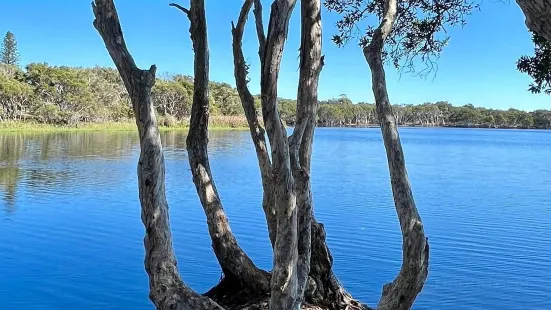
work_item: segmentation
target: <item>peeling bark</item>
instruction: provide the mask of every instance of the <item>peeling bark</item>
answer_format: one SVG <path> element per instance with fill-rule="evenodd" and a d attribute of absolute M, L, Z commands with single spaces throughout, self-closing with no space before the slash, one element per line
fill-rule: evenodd
<path fill-rule="evenodd" d="M 397 0 L 387 0 L 384 16 L 369 45 L 365 47 L 363 51 L 372 73 L 372 87 L 376 103 L 376 108 L 386 151 L 395 206 L 399 221 L 403 238 L 402 251 L 403 251 L 402 266 L 398 275 L 392 282 L 384 285 L 382 295 L 376 308 L 380 310 L 406 310 L 410 309 L 416 297 L 422 289 L 428 275 L 429 245 L 424 233 L 423 225 L 415 204 L 406 168 L 405 160 L 393 111 L 388 96 L 382 56 L 385 40 L 390 33 L 397 14 Z"/>
<path fill-rule="evenodd" d="M 168 206 L 165 193 L 165 167 L 162 147 L 151 95 L 151 89 L 155 82 L 156 68 L 153 64 L 149 70 L 141 70 L 136 65 L 126 46 L 113 0 L 95 0 L 92 5 L 95 18 L 94 26 L 101 36 L 111 57 L 115 64 L 123 80 L 131 100 L 139 134 L 141 151 L 137 171 L 142 220 L 146 230 L 146 234 L 144 238 L 145 254 L 145 268 L 149 276 L 150 292 L 149 297 L 158 309 L 219 309 L 223 309 L 210 299 L 197 294 L 183 283 L 180 277 L 172 245 L 172 239 L 169 221 Z"/>
<path fill-rule="evenodd" d="M 236 85 L 249 127 L 251 136 L 255 149 L 260 169 L 263 189 L 263 208 L 267 223 L 269 235 L 272 247 L 275 245 L 277 224 L 273 184 L 271 172 L 272 166 L 266 143 L 265 132 L 258 119 L 258 114 L 254 104 L 254 98 L 248 87 L 248 67 L 245 61 L 242 49 L 242 41 L 244 28 L 253 0 L 246 0 L 242 6 L 238 20 L 237 25 L 232 25 L 234 68 L 234 74 L 236 81 Z M 262 41 L 263 35 L 262 25 L 258 33 Z"/>
<path fill-rule="evenodd" d="M 551 2 L 548 0 L 515 0 L 523 12 L 525 16 L 525 23 L 527 27 L 535 33 L 545 38 L 551 43 Z"/>
<path fill-rule="evenodd" d="M 266 293 L 269 289 L 269 281 L 265 273 L 256 267 L 252 261 L 240 247 L 231 230 L 211 173 L 208 155 L 208 128 L 209 108 L 208 91 L 209 55 L 207 39 L 207 29 L 204 5 L 204 0 L 192 0 L 189 10 L 179 7 L 188 17 L 191 24 L 189 30 L 193 44 L 194 54 L 194 91 L 189 131 L 186 142 L 189 160 L 195 186 L 207 218 L 207 222 L 214 252 L 225 275 L 237 280 L 242 285 L 260 293 Z"/>

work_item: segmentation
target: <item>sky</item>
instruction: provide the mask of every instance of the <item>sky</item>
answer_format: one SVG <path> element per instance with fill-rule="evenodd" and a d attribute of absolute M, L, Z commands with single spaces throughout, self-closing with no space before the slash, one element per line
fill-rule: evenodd
<path fill-rule="evenodd" d="M 534 95 L 527 91 L 530 78 L 516 70 L 516 62 L 520 55 L 533 54 L 533 45 L 521 11 L 514 1 L 487 0 L 482 3 L 481 9 L 470 16 L 465 27 L 449 28 L 450 42 L 441 55 L 436 74 L 425 79 L 405 74 L 400 75 L 392 66 L 387 66 L 387 80 L 391 103 L 397 104 L 419 104 L 425 102 L 447 101 L 457 106 L 468 104 L 499 109 L 514 108 L 524 110 L 551 109 L 551 97 L 544 95 Z M 101 38 L 92 25 L 93 17 L 90 0 L 0 0 L 0 35 L 10 30 L 16 36 L 23 65 L 34 62 L 45 62 L 51 65 L 91 67 L 96 65 L 114 67 Z M 115 0 L 127 45 L 137 64 L 144 69 L 155 63 L 160 73 L 193 75 L 193 52 L 188 30 L 189 22 L 182 12 L 167 5 L 171 0 Z M 336 33 L 335 23 L 339 15 L 325 11 L 322 15 L 325 64 L 320 78 L 319 95 L 320 100 L 335 98 L 345 93 L 353 102 L 373 102 L 370 71 L 360 48 L 353 41 L 341 49 L 332 43 L 331 36 Z M 237 20 L 242 0 L 206 0 L 206 8 L 210 54 L 210 80 L 235 84 L 233 73 L 233 60 L 231 48 L 231 21 Z M 279 97 L 296 99 L 298 74 L 298 61 L 300 38 L 300 10 L 298 5 L 292 16 L 279 79 Z M 243 45 L 246 60 L 250 65 L 250 88 L 253 93 L 259 93 L 259 80 L 258 45 L 251 12 L 245 33 Z M 271 1 L 263 0 L 266 25 Z M 184 0 L 179 3 L 188 6 L 188 0 Z"/>

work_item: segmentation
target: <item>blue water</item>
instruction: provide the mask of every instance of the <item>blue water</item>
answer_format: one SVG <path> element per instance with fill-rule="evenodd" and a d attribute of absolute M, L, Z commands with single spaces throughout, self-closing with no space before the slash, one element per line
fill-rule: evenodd
<path fill-rule="evenodd" d="M 54 134 L 0 134 L 0 309 L 154 309 L 148 298 L 148 282 L 143 266 L 143 233 L 137 192 L 136 167 L 139 150 L 137 136 L 132 133 L 60 133 Z M 414 194 L 431 246 L 430 277 L 412 309 L 506 309 L 510 310 L 551 309 L 551 132 L 521 130 L 441 129 L 402 128 L 401 135 Z M 371 305 L 376 305 L 383 284 L 393 279 L 401 265 L 401 238 L 392 200 L 385 154 L 379 129 L 317 129 L 313 158 L 313 186 L 316 217 L 325 224 L 335 263 L 335 272 L 352 295 Z M 271 254 L 261 205 L 260 178 L 248 132 L 211 132 L 210 156 L 214 176 L 233 229 L 241 245 L 260 268 L 271 269 Z M 205 292 L 220 279 L 220 271 L 211 249 L 204 215 L 192 183 L 185 150 L 185 134 L 172 132 L 163 134 L 167 167 L 167 189 L 175 247 L 184 280 L 196 290 Z"/>

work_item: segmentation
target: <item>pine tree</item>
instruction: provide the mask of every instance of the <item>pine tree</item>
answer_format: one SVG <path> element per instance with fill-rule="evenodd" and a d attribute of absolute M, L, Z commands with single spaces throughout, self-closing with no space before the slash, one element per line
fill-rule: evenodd
<path fill-rule="evenodd" d="M 7 64 L 14 65 L 18 65 L 19 61 L 19 54 L 17 48 L 17 44 L 15 36 L 12 32 L 8 31 L 5 36 L 0 50 L 0 62 Z"/>

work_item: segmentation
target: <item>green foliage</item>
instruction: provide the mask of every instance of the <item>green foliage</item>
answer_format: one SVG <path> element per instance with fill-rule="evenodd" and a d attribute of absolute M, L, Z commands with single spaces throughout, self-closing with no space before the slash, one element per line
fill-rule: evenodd
<path fill-rule="evenodd" d="M 398 124 L 404 126 L 440 126 L 463 127 L 502 128 L 538 128 L 551 129 L 551 110 L 539 110 L 532 112 L 528 112 L 512 109 L 506 111 L 475 107 L 471 104 L 460 107 L 454 106 L 447 102 L 425 103 L 418 105 L 393 105 L 393 111 Z M 343 105 L 338 103 L 338 100 L 333 99 L 321 102 L 318 112 L 318 125 L 323 126 L 377 126 L 378 122 L 374 104 L 363 103 Z"/>
<path fill-rule="evenodd" d="M 533 93 L 539 93 L 543 92 L 547 94 L 551 94 L 551 43 L 544 38 L 534 33 L 533 32 L 532 40 L 534 43 L 534 56 L 522 56 L 517 63 L 517 68 L 520 72 L 528 74 L 532 78 L 534 82 L 529 85 L 529 90 Z"/>
<path fill-rule="evenodd" d="M 13 122 L 30 121 L 42 124 L 63 125 L 73 128 L 83 128 L 97 123 L 128 122 L 133 116 L 131 104 L 123 83 L 116 69 L 96 67 L 92 68 L 77 68 L 50 66 L 44 63 L 34 63 L 26 66 L 25 72 L 14 66 L 0 64 L 0 121 L 12 127 Z M 395 105 L 393 109 L 398 125 L 426 126 L 510 127 L 515 128 L 551 128 L 551 111 L 543 110 L 528 112 L 512 109 L 504 111 L 475 107 L 469 104 L 462 107 L 452 106 L 448 101 L 415 105 Z M 164 127 L 179 128 L 188 126 L 193 94 L 193 78 L 189 76 L 175 75 L 157 79 L 153 92 L 154 101 L 157 111 L 159 124 Z M 318 113 L 318 126 L 377 126 L 378 122 L 374 104 L 360 102 L 355 105 L 345 94 L 338 97 L 320 102 Z M 211 106 L 210 124 L 215 127 L 242 128 L 247 126 L 237 91 L 228 84 L 224 83 L 211 82 L 209 86 Z M 279 108 L 282 119 L 287 125 L 293 125 L 296 120 L 296 100 L 279 98 Z M 254 101 L 260 112 L 260 99 L 257 94 Z"/>
<path fill-rule="evenodd" d="M 17 42 L 14 34 L 8 31 L 5 36 L 2 43 L 0 50 L 0 62 L 5 64 L 17 66 L 19 62 L 19 55 L 17 47 Z"/>
<path fill-rule="evenodd" d="M 446 33 L 448 27 L 464 25 L 467 16 L 478 7 L 474 0 L 411 0 L 407 1 L 398 1 L 397 16 L 393 29 L 385 44 L 384 58 L 396 67 L 413 72 L 416 58 L 427 65 L 419 74 L 425 74 L 433 70 L 434 62 L 447 44 L 449 39 Z M 342 18 L 336 23 L 338 34 L 333 36 L 333 41 L 339 46 L 346 44 L 349 40 L 357 38 L 361 47 L 367 46 L 372 38 L 383 16 L 387 0 L 325 0 L 324 3 L 328 10 L 340 14 Z M 366 29 L 363 33 L 357 29 Z"/>
<path fill-rule="evenodd" d="M 116 69 L 96 67 L 92 68 L 77 68 L 61 66 L 50 66 L 45 63 L 31 63 L 25 67 L 25 72 L 12 65 L 0 64 L 0 121 L 9 121 L 32 120 L 46 124 L 66 125 L 82 123 L 113 122 L 125 121 L 134 116 L 128 94 Z M 193 78 L 188 76 L 176 75 L 157 79 L 152 93 L 161 124 L 171 127 L 186 124 L 190 115 L 193 93 Z M 243 112 L 237 91 L 228 84 L 213 82 L 209 83 L 212 116 L 237 116 L 240 120 L 219 118 L 215 121 L 222 123 L 227 119 L 227 128 L 243 124 Z"/>

